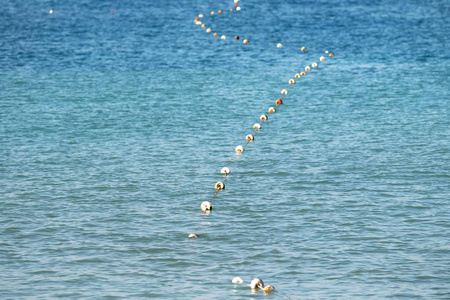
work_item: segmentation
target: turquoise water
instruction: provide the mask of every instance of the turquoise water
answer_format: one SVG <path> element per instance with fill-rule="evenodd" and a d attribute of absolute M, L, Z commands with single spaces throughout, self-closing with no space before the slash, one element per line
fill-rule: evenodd
<path fill-rule="evenodd" d="M 449 61 L 450 4 L 446 1 L 247 1 L 241 0 L 242 12 L 203 19 L 228 40 L 215 39 L 192 23 L 196 14 L 232 7 L 233 1 L 137 1 L 114 2 L 60 1 L 17 3 L 3 0 L 0 21 L 0 298 L 5 299 L 37 298 L 284 299 L 448 299 L 450 294 L 450 172 Z M 261 114 L 277 100 L 283 87 L 290 93 L 241 156 L 234 153 Z M 198 206 L 213 196 L 215 183 L 222 178 L 218 171 L 228 165 L 233 172 L 226 181 L 226 188 L 213 201 L 214 211 L 203 217 Z M 230 282 L 236 275 L 248 282 L 256 276 L 277 288 L 270 296 Z M 291 87 L 286 81 L 327 51 L 337 53 Z M 251 40 L 246 46 L 231 39 L 236 33 Z M 192 231 L 200 235 L 196 240 L 186 238 Z M 303 44 L 310 49 L 306 54 L 298 50 Z"/>

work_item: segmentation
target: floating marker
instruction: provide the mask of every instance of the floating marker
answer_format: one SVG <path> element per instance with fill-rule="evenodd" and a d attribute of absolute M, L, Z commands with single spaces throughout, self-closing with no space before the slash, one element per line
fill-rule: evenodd
<path fill-rule="evenodd" d="M 293 76 L 296 78 L 300 78 L 302 76 L 298 73 L 297 73 Z"/>
<path fill-rule="evenodd" d="M 200 207 L 200 208 L 203 212 L 210 211 L 212 210 L 212 206 L 211 202 L 207 201 L 203 201 Z"/>
<path fill-rule="evenodd" d="M 313 62 L 311 66 L 314 68 L 317 68 L 318 66 L 318 65 L 315 61 L 314 64 Z"/>
<path fill-rule="evenodd" d="M 240 37 L 237 35 L 235 36 L 235 40 L 239 40 Z"/>
<path fill-rule="evenodd" d="M 211 28 L 209 28 L 205 31 L 208 33 L 212 32 L 211 31 Z"/>
<path fill-rule="evenodd" d="M 280 43 L 278 43 L 277 46 L 277 48 L 282 48 L 284 46 Z"/>
<path fill-rule="evenodd" d="M 218 191 L 226 189 L 225 188 L 225 184 L 222 182 L 220 181 L 216 183 L 214 187 L 216 191 L 217 190 Z"/>
<path fill-rule="evenodd" d="M 244 282 L 242 278 L 238 277 L 234 277 L 231 282 L 235 284 L 242 284 Z"/>
<path fill-rule="evenodd" d="M 244 44 L 248 44 L 249 42 L 249 40 L 248 39 L 244 39 L 243 42 Z"/>
<path fill-rule="evenodd" d="M 213 11 L 212 10 L 210 14 L 213 15 L 216 13 Z"/>
<path fill-rule="evenodd" d="M 310 66 L 306 66 L 305 69 L 306 72 L 308 72 L 312 69 L 311 68 Z"/>
<path fill-rule="evenodd" d="M 275 102 L 275 103 L 277 106 L 283 104 L 283 103 L 282 99 L 277 99 Z"/>
<path fill-rule="evenodd" d="M 239 1 L 240 0 L 234 0 L 234 2 L 236 5 Z"/>
<path fill-rule="evenodd" d="M 287 95 L 288 93 L 289 92 L 285 89 L 284 88 L 281 92 L 282 95 Z"/>
<path fill-rule="evenodd" d="M 198 14 L 200 15 L 197 17 L 202 18 L 205 16 L 203 14 Z"/>
<path fill-rule="evenodd" d="M 233 12 L 233 8 L 228 9 L 231 11 L 229 12 Z"/>
<path fill-rule="evenodd" d="M 269 113 L 275 113 L 276 111 L 277 110 L 273 107 L 270 107 L 268 110 Z"/>
<path fill-rule="evenodd" d="M 306 72 L 303 71 L 299 74 L 301 74 L 301 76 L 306 76 Z"/>
<path fill-rule="evenodd" d="M 289 84 L 295 84 L 295 80 L 294 79 L 290 79 L 289 82 Z"/>
<path fill-rule="evenodd" d="M 222 35 L 221 38 L 222 40 L 226 40 L 226 36 L 224 35 Z"/>
<path fill-rule="evenodd" d="M 242 145 L 238 145 L 235 149 L 235 152 L 240 153 L 241 153 L 245 150 L 244 149 Z"/>
<path fill-rule="evenodd" d="M 222 14 L 222 10 L 218 10 L 218 13 L 221 14 Z"/>
<path fill-rule="evenodd" d="M 260 120 L 263 122 L 267 121 L 268 120 L 268 116 L 264 114 L 260 116 Z"/>
<path fill-rule="evenodd" d="M 203 24 L 200 26 L 204 29 L 207 27 L 205 26 L 207 25 Z"/>
<path fill-rule="evenodd" d="M 262 289 L 264 288 L 264 284 L 262 280 L 259 278 L 255 278 L 251 281 L 250 286 L 253 289 L 259 288 Z"/>
<path fill-rule="evenodd" d="M 321 56 L 319 60 L 322 62 L 326 60 L 327 59 L 323 56 Z"/>
<path fill-rule="evenodd" d="M 53 10 L 49 10 L 49 14 L 53 14 L 54 11 Z"/>
<path fill-rule="evenodd" d="M 331 52 L 329 55 L 329 57 L 334 57 L 335 56 L 334 53 Z"/>
<path fill-rule="evenodd" d="M 238 5 L 236 8 L 236 11 L 240 11 L 241 9 L 240 5 L 239 7 Z"/>
<path fill-rule="evenodd" d="M 261 129 L 261 125 L 259 123 L 255 123 L 252 128 L 256 130 L 257 130 Z"/>
<path fill-rule="evenodd" d="M 271 293 L 275 291 L 275 287 L 274 287 L 270 285 L 266 287 L 263 289 L 263 291 L 266 295 L 267 294 Z"/>
<path fill-rule="evenodd" d="M 301 51 L 305 52 L 309 50 L 307 48 L 303 46 L 302 48 L 301 46 Z"/>
<path fill-rule="evenodd" d="M 213 35 L 214 37 L 218 37 L 218 33 L 214 33 Z"/>
<path fill-rule="evenodd" d="M 200 21 L 196 21 L 195 24 L 198 25 L 202 25 L 202 22 Z"/>
<path fill-rule="evenodd" d="M 252 134 L 248 134 L 246 137 L 246 141 L 248 142 L 252 142 L 254 140 L 254 136 Z"/>
<path fill-rule="evenodd" d="M 230 169 L 227 167 L 223 167 L 220 172 L 221 174 L 225 174 L 226 176 L 230 173 L 231 173 Z"/>
<path fill-rule="evenodd" d="M 189 234 L 188 238 L 192 238 L 193 239 L 198 238 L 198 235 L 194 233 L 190 233 L 192 234 Z"/>

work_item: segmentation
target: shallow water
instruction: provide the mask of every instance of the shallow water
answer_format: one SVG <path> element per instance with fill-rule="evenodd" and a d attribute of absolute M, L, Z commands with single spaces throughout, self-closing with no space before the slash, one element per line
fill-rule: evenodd
<path fill-rule="evenodd" d="M 2 299 L 57 298 L 334 299 L 448 299 L 450 292 L 450 253 L 449 214 L 450 179 L 449 54 L 448 41 L 450 6 L 446 1 L 269 1 L 241 1 L 242 11 L 228 16 L 217 16 L 208 22 L 228 38 L 225 42 L 208 35 L 192 22 L 196 14 L 231 7 L 233 1 L 181 1 L 175 3 L 138 1 L 98 4 L 87 1 L 3 3 L 0 15 L 0 267 L 0 295 Z M 234 149 L 251 130 L 251 126 L 273 103 L 292 75 L 321 56 L 326 49 L 337 53 L 290 88 L 283 105 L 269 119 L 243 154 L 236 157 Z M 222 166 L 230 166 L 232 173 L 226 182 L 226 189 L 213 200 L 214 210 L 210 216 L 201 216 L 200 203 L 211 198 Z M 255 276 L 276 287 L 277 292 L 268 296 L 229 282 L 236 275 L 248 282 Z M 251 39 L 248 47 L 231 39 L 236 34 Z M 201 236 L 193 241 L 186 236 L 193 231 Z M 302 44 L 310 48 L 308 54 L 297 51 Z"/>

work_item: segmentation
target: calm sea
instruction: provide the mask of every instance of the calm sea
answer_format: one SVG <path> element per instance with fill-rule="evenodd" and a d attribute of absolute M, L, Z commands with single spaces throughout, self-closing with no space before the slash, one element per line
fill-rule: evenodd
<path fill-rule="evenodd" d="M 217 15 L 217 10 L 233 8 L 233 1 L 142 1 L 16 1 L 0 0 L 0 299 L 140 299 L 450 299 L 450 4 L 447 0 L 411 1 L 377 0 L 265 1 L 241 0 L 242 11 Z M 283 87 L 290 92 L 242 155 L 235 155 L 234 148 L 244 142 L 260 115 L 273 105 Z M 225 187 L 213 201 L 213 214 L 202 216 L 199 204 L 211 198 L 224 165 L 232 170 Z M 248 283 L 255 276 L 276 287 L 276 292 L 269 295 L 229 281 L 239 275 Z M 286 82 L 329 50 L 336 54 L 291 87 Z M 201 20 L 227 39 L 214 38 L 192 22 L 199 13 L 209 15 Z M 196 240 L 186 238 L 192 231 L 200 236 Z M 243 37 L 250 40 L 249 46 L 242 43 Z M 305 45 L 309 52 L 299 51 Z"/>

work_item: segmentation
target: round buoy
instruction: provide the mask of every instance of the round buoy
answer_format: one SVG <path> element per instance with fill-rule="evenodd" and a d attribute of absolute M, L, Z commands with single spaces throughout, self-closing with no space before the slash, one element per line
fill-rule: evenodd
<path fill-rule="evenodd" d="M 222 10 L 218 10 L 218 13 L 221 14 L 222 14 Z"/>
<path fill-rule="evenodd" d="M 273 107 L 270 107 L 268 110 L 269 113 L 275 113 L 276 111 L 277 110 Z"/>
<path fill-rule="evenodd" d="M 321 56 L 319 60 L 322 62 L 326 60 L 327 59 L 323 56 Z"/>
<path fill-rule="evenodd" d="M 335 56 L 333 52 L 332 51 L 329 55 L 329 57 L 334 57 Z"/>
<path fill-rule="evenodd" d="M 311 66 L 314 68 L 317 68 L 318 66 L 319 65 L 315 62 L 313 62 Z"/>
<path fill-rule="evenodd" d="M 201 207 L 200 208 L 203 212 L 210 211 L 212 210 L 212 206 L 211 202 L 207 201 L 205 201 L 201 203 Z"/>
<path fill-rule="evenodd" d="M 249 40 L 248 39 L 244 39 L 243 42 L 244 44 L 248 44 L 249 42 Z"/>
<path fill-rule="evenodd" d="M 280 43 L 278 43 L 277 46 L 277 48 L 282 48 L 284 46 Z"/>
<path fill-rule="evenodd" d="M 263 121 L 263 122 L 268 120 L 268 116 L 264 114 L 260 116 L 260 120 Z"/>
<path fill-rule="evenodd" d="M 198 238 L 198 235 L 194 233 L 190 233 L 192 234 L 189 234 L 188 238 L 192 238 L 193 239 Z"/>
<path fill-rule="evenodd" d="M 231 11 L 229 12 L 233 12 L 233 8 L 228 9 Z"/>
<path fill-rule="evenodd" d="M 202 22 L 200 21 L 196 21 L 195 24 L 198 25 L 202 25 Z"/>
<path fill-rule="evenodd" d="M 235 284 L 242 284 L 244 282 L 242 278 L 238 277 L 234 277 L 231 282 Z"/>
<path fill-rule="evenodd" d="M 53 10 L 49 10 L 49 14 L 53 14 L 54 11 Z"/>
<path fill-rule="evenodd" d="M 241 9 L 240 5 L 239 7 L 238 5 L 236 8 L 236 11 L 240 11 Z"/>
<path fill-rule="evenodd" d="M 246 141 L 248 142 L 252 142 L 254 140 L 254 136 L 252 134 L 248 134 L 246 137 Z"/>
<path fill-rule="evenodd" d="M 282 95 L 287 95 L 288 93 L 289 92 L 285 89 L 284 88 L 281 92 Z"/>
<path fill-rule="evenodd" d="M 208 33 L 212 32 L 211 31 L 211 28 L 209 28 L 205 31 Z"/>
<path fill-rule="evenodd" d="M 225 188 L 225 184 L 222 182 L 220 181 L 216 183 L 214 187 L 217 191 L 224 190 Z"/>
<path fill-rule="evenodd" d="M 200 26 L 204 29 L 207 27 L 205 26 L 207 25 L 203 24 Z"/>
<path fill-rule="evenodd" d="M 330 52 L 327 50 L 326 49 L 325 54 L 328 54 Z"/>
<path fill-rule="evenodd" d="M 312 69 L 311 68 L 310 66 L 306 66 L 305 69 L 306 72 L 308 72 Z"/>
<path fill-rule="evenodd" d="M 256 130 L 257 130 L 261 129 L 261 125 L 259 123 L 255 123 L 252 128 Z"/>
<path fill-rule="evenodd" d="M 289 84 L 295 84 L 295 80 L 294 79 L 290 79 L 289 82 Z"/>
<path fill-rule="evenodd" d="M 244 149 L 242 145 L 238 145 L 235 149 L 235 152 L 240 153 L 241 153 L 245 150 Z"/>
<path fill-rule="evenodd" d="M 263 292 L 266 294 L 272 293 L 271 292 L 275 291 L 275 287 L 274 287 L 270 285 L 266 287 L 263 289 Z"/>
<path fill-rule="evenodd" d="M 239 40 L 240 37 L 237 35 L 235 36 L 235 40 Z"/>
<path fill-rule="evenodd" d="M 230 169 L 227 167 L 223 167 L 220 172 L 222 174 L 229 175 L 227 174 L 231 173 Z"/>
<path fill-rule="evenodd" d="M 305 76 L 306 74 L 307 73 L 303 71 L 299 74 L 301 74 L 301 76 Z"/>
<path fill-rule="evenodd" d="M 216 13 L 213 11 L 211 11 L 211 15 L 214 15 Z"/>
<path fill-rule="evenodd" d="M 299 73 L 297 73 L 293 76 L 296 78 L 300 78 L 301 77 Z"/>
<path fill-rule="evenodd" d="M 218 37 L 218 33 L 214 33 L 213 35 L 214 37 Z"/>
<path fill-rule="evenodd" d="M 234 0 L 234 2 L 236 5 L 239 1 L 240 0 Z"/>
<path fill-rule="evenodd" d="M 277 106 L 283 104 L 283 103 L 282 99 L 277 99 L 275 102 L 275 103 Z"/>
<path fill-rule="evenodd" d="M 222 40 L 226 40 L 226 36 L 224 35 L 222 35 L 221 38 Z"/>
<path fill-rule="evenodd" d="M 308 49 L 304 46 L 302 46 L 301 49 L 301 51 L 306 52 L 307 50 Z"/>
<path fill-rule="evenodd" d="M 264 284 L 262 280 L 259 278 L 255 278 L 251 281 L 250 286 L 253 289 L 259 288 L 262 289 L 264 288 Z"/>
<path fill-rule="evenodd" d="M 197 17 L 202 18 L 205 16 L 203 14 L 198 14 L 200 15 Z"/>

